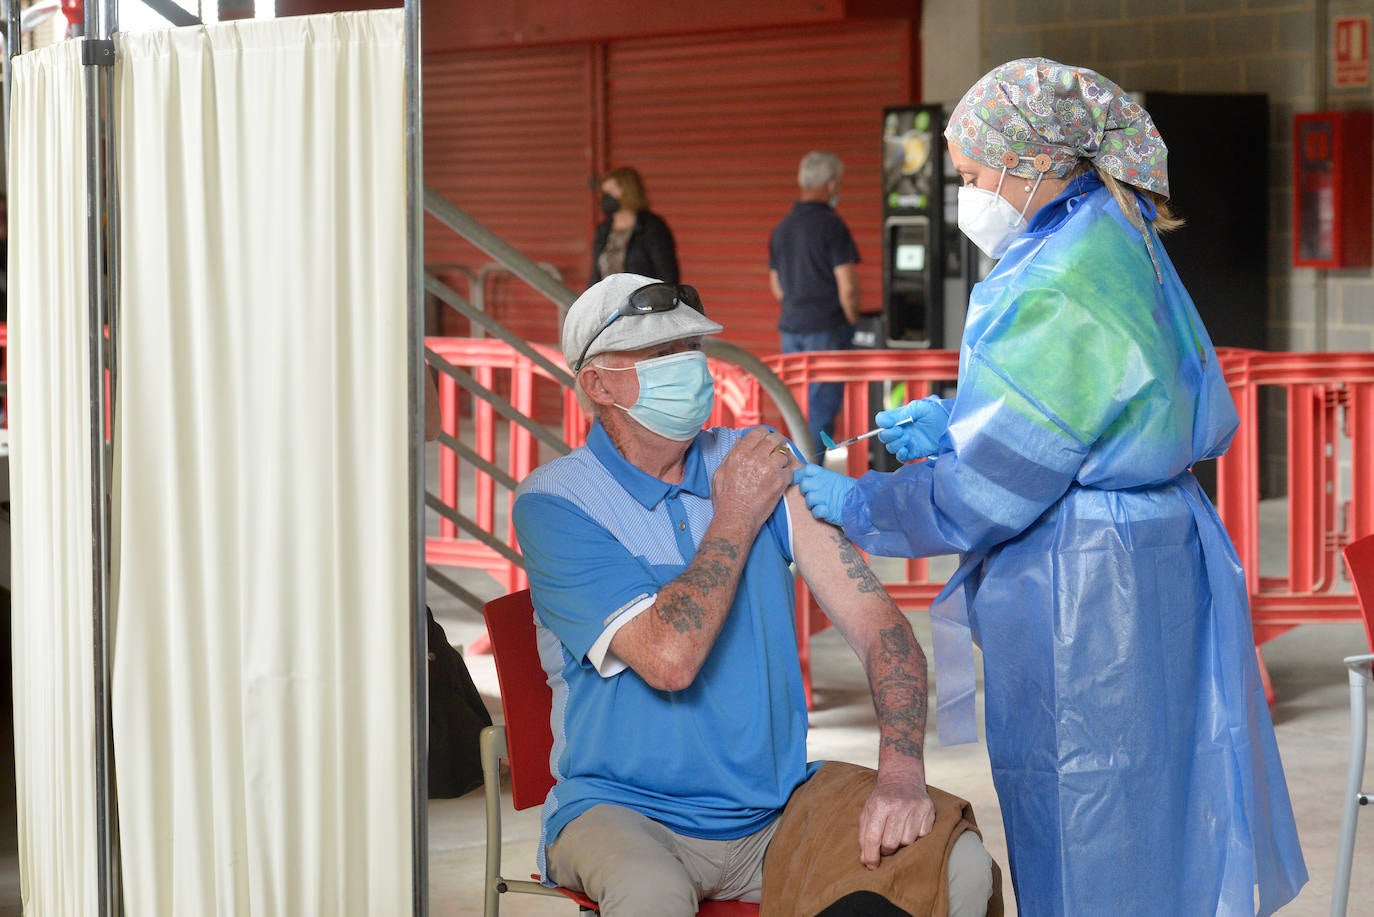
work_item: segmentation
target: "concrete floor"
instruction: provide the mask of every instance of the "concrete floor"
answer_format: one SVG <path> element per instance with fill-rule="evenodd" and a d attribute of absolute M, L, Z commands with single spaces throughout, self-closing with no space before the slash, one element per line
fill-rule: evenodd
<path fill-rule="evenodd" d="M 1266 644 L 1264 654 L 1278 695 L 1273 714 L 1310 878 L 1299 897 L 1281 913 L 1295 917 L 1314 917 L 1329 914 L 1350 738 L 1349 690 L 1343 657 L 1365 652 L 1363 628 L 1356 624 L 1304 625 Z M 876 724 L 861 667 L 847 645 L 832 628 L 818 635 L 813 642 L 815 701 L 809 747 L 811 757 L 844 760 L 871 766 L 876 763 Z M 429 808 L 431 914 L 441 917 L 481 914 L 484 842 L 481 792 L 460 799 L 433 801 Z M 1006 845 L 984 744 L 942 748 L 932 736 L 926 749 L 929 780 L 934 784 L 972 801 L 989 850 L 1006 871 Z M 520 876 L 532 869 L 538 832 L 538 808 L 512 813 L 507 794 L 503 857 L 507 876 Z M 1374 809 L 1365 808 L 1357 842 L 1349 915 L 1374 915 Z M 576 915 L 576 907 L 564 900 L 509 894 L 502 899 L 502 915 Z M 451 640 L 464 645 L 482 633 L 479 621 L 464 610 L 444 606 L 441 596 L 430 596 Z M 491 657 L 466 655 L 471 672 L 499 723 L 500 705 Z M 928 616 L 914 613 L 910 619 L 924 646 L 930 648 Z M 1374 764 L 1371 760 L 1364 787 L 1374 789 Z M 1010 900 L 1007 914 L 1017 913 Z"/>
<path fill-rule="evenodd" d="M 1305 625 L 1265 645 L 1264 652 L 1278 696 L 1273 714 L 1311 880 L 1285 914 L 1318 917 L 1329 912 L 1349 743 L 1349 691 L 1343 657 L 1365 651 L 1363 631 L 1358 624 Z M 853 653 L 833 629 L 818 634 L 812 643 L 815 702 L 809 746 L 811 757 L 875 764 L 877 727 L 862 671 Z M 485 847 L 482 797 L 478 791 L 460 799 L 431 801 L 429 808 L 431 914 L 438 917 L 481 914 Z M 985 748 L 981 743 L 944 749 L 932 737 L 926 750 L 930 781 L 973 802 L 988 848 L 1006 871 L 1006 847 Z M 0 796 L 0 917 L 21 916 L 15 825 L 11 709 L 8 701 L 0 705 L 0 786 L 12 788 Z M 538 831 L 538 808 L 512 813 L 507 794 L 503 854 L 507 875 L 520 876 L 532 868 Z M 1374 806 L 1363 810 L 1357 845 L 1349 915 L 1374 915 Z M 453 643 L 466 646 L 483 631 L 478 616 L 431 585 L 430 602 Z M 546 915 L 576 916 L 575 906 L 563 900 L 525 895 L 505 895 L 501 911 L 507 917 Z M 467 654 L 468 665 L 495 718 L 501 719 L 497 684 L 491 657 Z M 1282 506 L 1267 506 L 1261 512 L 1266 533 L 1264 573 L 1276 572 L 1270 546 L 1282 552 Z M 480 574 L 463 574 L 459 580 L 482 596 L 497 594 L 495 584 Z M 930 648 L 928 616 L 914 613 L 910 619 L 924 646 Z M 9 695 L 9 651 L 4 646 L 0 692 Z M 3 636 L 8 636 L 8 592 L 0 590 Z M 1374 790 L 1374 761 L 1369 762 L 1364 787 Z"/>
<path fill-rule="evenodd" d="M 1284 915 L 1318 917 L 1329 913 L 1349 741 L 1349 692 L 1342 657 L 1363 651 L 1363 633 L 1358 624 L 1306 625 L 1266 644 L 1265 655 L 1279 696 L 1273 713 L 1311 880 Z M 833 758 L 871 765 L 876 761 L 876 727 L 861 668 L 846 644 L 832 628 L 818 635 L 812 644 L 816 703 L 809 746 L 812 758 Z M 481 914 L 485 844 L 481 792 L 457 799 L 431 801 L 429 808 L 431 914 L 435 917 L 466 917 Z M 1006 870 L 1006 846 L 983 744 L 944 748 L 932 739 L 926 750 L 930 781 L 973 802 L 989 849 Z M 0 794 L 0 917 L 21 916 L 13 795 Z M 533 866 L 538 829 L 538 808 L 512 813 L 506 794 L 504 857 L 507 875 L 518 876 Z M 1363 810 L 1357 845 L 1349 915 L 1374 915 L 1374 806 Z M 576 917 L 576 908 L 566 901 L 526 895 L 505 895 L 501 912 L 508 917 Z M 433 596 L 450 639 L 465 645 L 482 632 L 478 620 Z M 491 657 L 468 655 L 466 659 L 481 692 L 499 722 L 500 706 Z M 9 729 L 5 729 L 0 776 L 14 786 Z M 921 613 L 910 616 L 923 645 L 929 646 L 928 618 Z M 1365 788 L 1374 789 L 1374 760 L 1366 771 Z"/>

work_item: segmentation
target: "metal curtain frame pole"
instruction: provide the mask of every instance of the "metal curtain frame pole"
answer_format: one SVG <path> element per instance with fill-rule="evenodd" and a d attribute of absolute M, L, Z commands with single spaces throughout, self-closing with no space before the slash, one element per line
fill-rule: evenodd
<path fill-rule="evenodd" d="M 113 421 L 113 407 L 106 404 L 106 329 L 114 297 L 111 281 L 115 261 L 110 227 L 118 220 L 112 196 L 113 156 L 109 96 L 113 54 L 112 29 L 114 0 L 99 0 L 85 4 L 82 50 L 85 92 L 88 262 L 88 317 L 90 436 L 92 472 L 93 609 L 93 701 L 97 890 L 98 913 L 104 917 L 118 917 L 122 912 L 122 886 L 119 867 L 111 711 L 109 601 L 110 561 L 110 456 L 105 443 L 106 417 Z M 108 352 L 113 353 L 116 343 L 111 325 Z"/>
<path fill-rule="evenodd" d="M 106 292 L 106 318 L 108 325 L 108 339 L 106 347 L 108 384 L 106 393 L 110 420 L 110 454 L 106 457 L 112 475 L 113 428 L 118 378 L 118 355 L 113 343 L 118 339 L 120 304 L 119 298 L 120 264 L 119 200 L 118 193 L 114 104 L 115 90 L 113 78 L 114 49 L 113 36 L 119 32 L 119 0 L 100 0 L 104 9 L 105 49 L 108 55 L 104 58 L 106 78 L 103 82 L 100 103 L 106 128 L 106 136 L 103 150 L 105 175 L 104 196 L 107 218 L 103 226 L 107 235 Z"/>
<path fill-rule="evenodd" d="M 3 160 L 0 164 L 0 187 L 8 195 L 8 168 L 10 160 L 10 151 L 9 147 L 13 73 L 12 68 L 12 58 L 22 50 L 22 37 L 21 14 L 18 0 L 0 0 L 4 3 L 5 17 L 5 51 L 0 76 L 3 80 L 3 107 L 0 112 L 4 124 L 0 126 L 0 134 L 3 138 Z"/>
<path fill-rule="evenodd" d="M 412 906 L 415 917 L 427 917 L 429 905 L 427 856 L 428 850 L 427 812 L 428 798 L 428 670 L 424 512 L 425 486 L 425 363 L 423 355 L 424 316 L 422 127 L 421 106 L 420 0 L 404 0 L 406 223 L 408 434 L 408 480 L 410 587 L 412 754 Z"/>

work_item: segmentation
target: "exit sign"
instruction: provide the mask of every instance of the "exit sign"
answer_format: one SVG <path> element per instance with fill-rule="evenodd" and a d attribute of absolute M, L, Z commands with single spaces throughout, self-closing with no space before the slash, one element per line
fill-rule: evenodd
<path fill-rule="evenodd" d="M 1369 15 L 1340 16 L 1334 19 L 1332 47 L 1334 62 L 1332 77 L 1334 86 L 1339 88 L 1362 87 L 1370 85 L 1370 37 L 1371 19 Z"/>

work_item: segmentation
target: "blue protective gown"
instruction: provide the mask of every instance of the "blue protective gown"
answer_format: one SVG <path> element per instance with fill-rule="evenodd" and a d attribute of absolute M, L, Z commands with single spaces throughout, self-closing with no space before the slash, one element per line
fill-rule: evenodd
<path fill-rule="evenodd" d="M 960 599 L 983 652 L 987 743 L 1007 836 L 1020 914 L 1028 916 L 1269 914 L 1293 898 L 1307 877 L 1255 655 L 1244 575 L 1231 541 L 1189 466 L 1225 452 L 1238 421 L 1212 345 L 1157 236 L 1151 235 L 1154 255 L 1096 176 L 1086 174 L 1040 212 L 984 282 L 972 291 L 948 429 L 935 459 L 862 477 L 843 507 L 845 532 L 872 554 L 913 557 L 961 552 L 964 560 L 947 590 Z M 937 641 L 937 691 L 947 685 Z"/>

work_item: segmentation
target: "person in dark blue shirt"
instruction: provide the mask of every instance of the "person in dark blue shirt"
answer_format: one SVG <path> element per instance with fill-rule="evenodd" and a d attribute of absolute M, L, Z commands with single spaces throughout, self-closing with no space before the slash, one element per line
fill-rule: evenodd
<path fill-rule="evenodd" d="M 854 326 L 859 316 L 860 295 L 855 267 L 861 258 L 848 227 L 835 210 L 843 169 L 842 161 L 831 152 L 811 151 L 802 158 L 798 172 L 799 200 L 774 230 L 770 239 L 769 278 L 773 296 L 783 305 L 779 323 L 782 353 L 840 350 L 852 348 Z M 843 382 L 813 383 L 808 390 L 807 414 L 814 448 L 820 448 L 822 431 L 833 436 L 834 419 L 843 402 Z"/>

